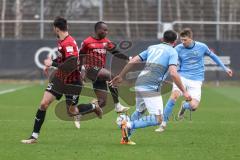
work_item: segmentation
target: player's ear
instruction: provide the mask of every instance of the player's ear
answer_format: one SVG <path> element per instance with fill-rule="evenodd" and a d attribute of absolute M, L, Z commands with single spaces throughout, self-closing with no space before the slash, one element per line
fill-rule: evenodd
<path fill-rule="evenodd" d="M 57 33 L 59 33 L 60 29 L 56 27 L 54 27 L 54 31 Z"/>

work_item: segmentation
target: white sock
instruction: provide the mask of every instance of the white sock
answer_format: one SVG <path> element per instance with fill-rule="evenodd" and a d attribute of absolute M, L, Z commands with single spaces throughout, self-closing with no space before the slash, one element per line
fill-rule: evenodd
<path fill-rule="evenodd" d="M 33 132 L 32 134 L 32 138 L 33 136 L 36 140 L 39 136 L 39 133 L 37 133 Z"/>
<path fill-rule="evenodd" d="M 93 110 L 96 108 L 96 105 L 94 104 L 92 104 Z"/>
<path fill-rule="evenodd" d="M 119 102 L 114 104 L 116 109 L 117 108 L 119 108 L 117 107 L 121 104 Z"/>
<path fill-rule="evenodd" d="M 131 121 L 130 123 L 128 120 L 127 124 L 127 128 L 131 129 L 132 127 Z"/>
<path fill-rule="evenodd" d="M 164 121 L 163 120 L 161 124 L 159 124 L 163 127 L 166 127 L 167 123 Z"/>

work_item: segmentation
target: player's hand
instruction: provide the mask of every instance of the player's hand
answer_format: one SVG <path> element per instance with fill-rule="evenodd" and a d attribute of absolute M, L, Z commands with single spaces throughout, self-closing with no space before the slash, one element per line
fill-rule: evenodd
<path fill-rule="evenodd" d="M 49 75 L 48 71 L 49 67 L 47 66 L 45 66 L 43 70 L 44 73 L 47 77 Z"/>
<path fill-rule="evenodd" d="M 80 75 L 83 82 L 86 82 L 86 71 L 85 70 L 81 70 Z"/>
<path fill-rule="evenodd" d="M 120 76 L 118 75 L 112 79 L 109 83 L 110 86 L 115 87 L 119 86 L 120 84 L 123 80 L 124 79 Z"/>
<path fill-rule="evenodd" d="M 45 66 L 50 67 L 52 64 L 52 59 L 50 58 L 48 58 L 44 60 L 44 64 Z"/>
<path fill-rule="evenodd" d="M 228 76 L 231 77 L 233 76 L 233 71 L 230 69 L 228 69 L 227 72 Z"/>
<path fill-rule="evenodd" d="M 191 101 L 192 99 L 192 98 L 188 92 L 184 92 L 183 95 L 186 101 Z"/>

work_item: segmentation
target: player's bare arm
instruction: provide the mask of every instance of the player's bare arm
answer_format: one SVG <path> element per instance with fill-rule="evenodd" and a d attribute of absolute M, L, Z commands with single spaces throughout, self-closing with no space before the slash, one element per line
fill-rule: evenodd
<path fill-rule="evenodd" d="M 110 85 L 112 86 L 116 86 L 120 85 L 120 84 L 125 76 L 134 65 L 134 64 L 138 63 L 142 61 L 140 57 L 138 56 L 133 57 L 135 58 L 130 59 L 130 61 L 128 63 L 123 69 L 120 73 L 120 74 L 115 77 L 110 81 Z"/>
<path fill-rule="evenodd" d="M 179 74 L 177 72 L 177 67 L 174 65 L 170 65 L 169 68 L 169 72 L 171 77 L 174 82 L 182 92 L 183 94 L 183 95 L 187 101 L 190 101 L 191 99 L 191 97 L 185 89 L 181 81 Z"/>

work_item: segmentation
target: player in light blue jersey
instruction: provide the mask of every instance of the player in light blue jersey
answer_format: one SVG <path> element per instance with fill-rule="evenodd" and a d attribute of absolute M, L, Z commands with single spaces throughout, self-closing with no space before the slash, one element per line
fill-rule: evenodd
<path fill-rule="evenodd" d="M 176 51 L 173 46 L 177 37 L 177 35 L 174 31 L 171 30 L 164 32 L 164 42 L 161 44 L 149 46 L 147 50 L 144 51 L 137 56 L 130 60 L 130 61 L 124 68 L 119 75 L 114 78 L 110 83 L 111 85 L 115 86 L 122 82 L 124 77 L 128 72 L 135 64 L 143 61 L 146 62 L 144 69 L 141 72 L 138 77 L 135 85 L 136 97 L 136 111 L 133 113 L 128 121 L 124 118 L 119 120 L 118 124 L 121 128 L 122 132 L 122 137 L 121 144 L 134 144 L 129 138 L 133 131 L 138 128 L 142 128 L 150 126 L 154 126 L 158 125 L 162 122 L 163 108 L 162 98 L 159 91 L 161 90 L 161 85 L 168 70 L 173 80 L 183 93 L 183 95 L 187 100 L 191 99 L 184 87 L 177 72 L 178 55 Z M 148 117 L 142 115 L 146 108 L 149 113 Z"/>
<path fill-rule="evenodd" d="M 208 56 L 217 64 L 231 77 L 232 75 L 232 70 L 226 67 L 216 55 L 210 50 L 206 44 L 196 41 L 192 40 L 193 34 L 190 28 L 185 28 L 180 34 L 180 39 L 182 43 L 175 47 L 178 53 L 179 61 L 180 64 L 178 72 L 180 74 L 184 87 L 188 91 L 192 98 L 191 102 L 183 102 L 181 106 L 180 110 L 178 114 L 178 119 L 183 119 L 185 110 L 195 111 L 198 107 L 200 102 L 201 96 L 201 87 L 204 80 L 204 71 L 205 73 L 204 64 L 204 56 Z M 170 98 L 167 103 L 164 110 L 164 121 L 156 131 L 161 133 L 166 127 L 167 122 L 171 114 L 176 101 L 182 94 L 178 87 L 174 84 Z"/>

